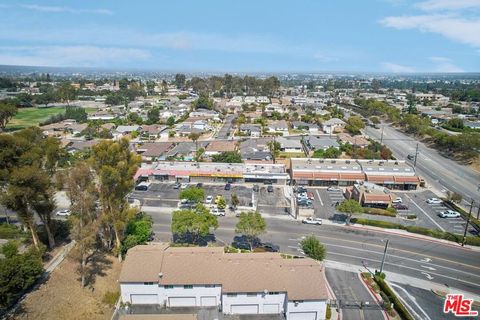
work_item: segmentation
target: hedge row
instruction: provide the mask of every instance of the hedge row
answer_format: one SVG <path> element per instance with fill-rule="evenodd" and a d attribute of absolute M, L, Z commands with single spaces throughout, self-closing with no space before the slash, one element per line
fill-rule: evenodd
<path fill-rule="evenodd" d="M 455 234 L 438 230 L 435 230 L 417 226 L 405 226 L 403 225 L 385 221 L 374 220 L 358 218 L 353 218 L 350 222 L 359 224 L 385 228 L 405 230 L 412 233 L 420 234 L 440 239 L 461 243 L 463 239 L 462 235 Z M 480 237 L 468 236 L 466 238 L 466 244 L 476 246 L 480 246 Z"/>
<path fill-rule="evenodd" d="M 414 319 L 410 314 L 403 304 L 399 299 L 394 293 L 393 291 L 383 279 L 375 275 L 374 279 L 376 283 L 377 283 L 381 290 L 386 296 L 387 297 L 389 302 L 393 303 L 394 308 L 397 312 L 399 315 L 401 319 L 408 320 L 414 320 Z"/>
<path fill-rule="evenodd" d="M 385 216 L 396 217 L 396 212 L 394 208 L 388 208 L 387 210 L 379 208 L 364 208 L 364 213 L 368 214 Z"/>

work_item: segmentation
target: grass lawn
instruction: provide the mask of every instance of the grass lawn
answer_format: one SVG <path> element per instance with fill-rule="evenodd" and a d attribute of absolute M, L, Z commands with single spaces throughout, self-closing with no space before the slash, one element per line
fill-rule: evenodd
<path fill-rule="evenodd" d="M 37 125 L 42 122 L 46 120 L 50 117 L 57 114 L 65 112 L 65 107 L 59 107 L 39 108 L 33 107 L 31 108 L 19 108 L 17 113 L 15 117 L 8 123 L 7 128 L 9 130 L 16 130 L 28 127 Z"/>

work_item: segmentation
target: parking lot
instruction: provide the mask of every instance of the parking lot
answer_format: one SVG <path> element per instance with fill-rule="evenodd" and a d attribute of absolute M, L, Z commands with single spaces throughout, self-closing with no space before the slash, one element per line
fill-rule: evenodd
<path fill-rule="evenodd" d="M 204 183 L 201 188 L 205 190 L 205 197 L 210 196 L 215 196 L 220 195 L 224 197 L 228 205 L 230 205 L 231 195 L 235 193 L 238 197 L 239 201 L 239 207 L 251 207 L 254 200 L 259 211 L 270 214 L 285 214 L 285 208 L 289 207 L 289 203 L 285 197 L 284 191 L 284 187 L 273 186 L 273 192 L 268 192 L 266 185 L 259 185 L 258 193 L 253 191 L 253 185 L 249 185 L 231 184 L 231 190 L 225 190 L 225 184 L 206 184 Z M 130 194 L 130 198 L 138 199 L 143 206 L 156 207 L 162 207 L 177 208 L 181 189 L 174 189 L 174 182 L 156 182 L 151 184 L 147 191 L 139 191 L 135 190 Z M 196 186 L 196 183 L 189 183 L 189 186 Z"/>
<path fill-rule="evenodd" d="M 466 222 L 462 217 L 458 218 L 442 218 L 437 215 L 441 212 L 450 209 L 443 204 L 428 204 L 426 200 L 437 196 L 432 192 L 426 189 L 426 191 L 406 192 L 402 192 L 394 191 L 395 195 L 402 198 L 402 203 L 409 208 L 406 210 L 398 210 L 397 217 L 392 217 L 366 214 L 362 215 L 363 218 L 387 221 L 407 225 L 413 225 L 433 229 L 437 229 L 453 233 L 463 234 L 465 228 Z M 345 200 L 342 190 L 335 190 L 329 191 L 325 188 L 317 188 L 307 187 L 308 192 L 312 192 L 314 196 L 313 206 L 315 211 L 315 216 L 324 219 L 339 220 L 343 215 L 335 210 L 335 205 Z M 475 233 L 475 229 L 470 225 L 467 231 L 471 234 Z M 415 215 L 417 219 L 411 220 L 405 219 L 410 215 Z"/>

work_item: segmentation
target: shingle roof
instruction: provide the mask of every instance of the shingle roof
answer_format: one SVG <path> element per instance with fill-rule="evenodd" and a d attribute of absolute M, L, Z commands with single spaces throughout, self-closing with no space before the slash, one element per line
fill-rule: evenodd
<path fill-rule="evenodd" d="M 120 282 L 145 282 L 158 281 L 162 285 L 190 285 L 221 284 L 223 292 L 260 292 L 267 290 L 274 292 L 288 292 L 289 300 L 320 300 L 328 298 L 324 274 L 324 269 L 322 264 L 312 259 L 283 259 L 279 253 L 224 253 L 223 247 L 169 247 L 163 244 L 138 246 L 129 250 L 120 275 Z"/>

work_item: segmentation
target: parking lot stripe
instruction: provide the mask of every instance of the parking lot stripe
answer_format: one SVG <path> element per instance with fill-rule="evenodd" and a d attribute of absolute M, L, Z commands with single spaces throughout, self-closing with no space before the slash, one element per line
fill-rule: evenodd
<path fill-rule="evenodd" d="M 315 191 L 319 199 L 321 205 L 324 206 L 324 204 L 319 193 L 318 189 L 316 190 Z"/>
<path fill-rule="evenodd" d="M 407 195 L 405 196 L 423 213 L 441 230 L 444 231 L 446 230 L 441 226 L 431 217 L 411 198 Z"/>

